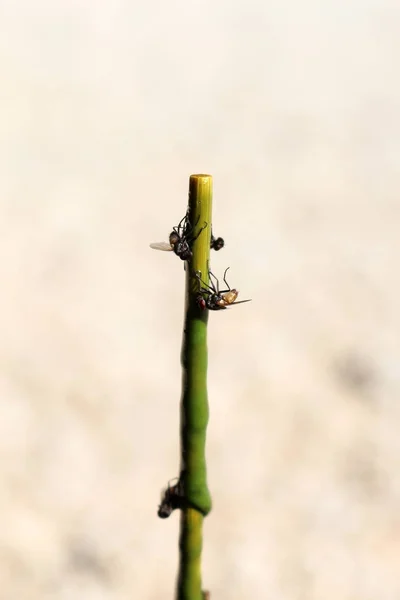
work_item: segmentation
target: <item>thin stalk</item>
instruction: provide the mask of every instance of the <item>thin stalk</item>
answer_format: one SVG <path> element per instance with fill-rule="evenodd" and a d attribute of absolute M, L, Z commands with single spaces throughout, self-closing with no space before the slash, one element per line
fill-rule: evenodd
<path fill-rule="evenodd" d="M 180 554 L 177 593 L 177 600 L 202 600 L 201 576 L 202 526 L 204 517 L 211 511 L 211 499 L 207 484 L 205 451 L 206 431 L 209 415 L 207 388 L 207 331 L 208 311 L 199 309 L 195 299 L 200 286 L 195 272 L 201 272 L 201 279 L 208 284 L 208 266 L 209 262 L 212 214 L 212 177 L 208 175 L 191 175 L 189 185 L 189 217 L 192 224 L 196 224 L 196 230 L 208 224 L 193 244 L 193 258 L 186 268 L 186 295 L 185 320 L 181 359 L 183 371 L 183 382 L 181 404 L 181 479 L 184 489 L 185 503 L 181 511 Z"/>

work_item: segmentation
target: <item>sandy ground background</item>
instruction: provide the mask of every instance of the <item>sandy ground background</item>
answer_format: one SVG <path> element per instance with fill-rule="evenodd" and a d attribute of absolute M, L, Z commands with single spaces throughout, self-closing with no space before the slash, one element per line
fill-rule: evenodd
<path fill-rule="evenodd" d="M 230 264 L 230 282 L 254 302 L 210 317 L 208 465 L 214 508 L 205 525 L 204 584 L 215 600 L 398 600 L 400 596 L 400 369 L 399 195 L 400 139 L 400 4 L 389 0 L 265 1 L 140 2 L 91 0 L 0 1 L 0 279 L 0 470 L 0 600 L 155 600 L 173 598 L 177 563 L 178 514 L 163 523 L 156 515 L 161 488 L 177 473 L 183 278 L 182 264 L 175 256 L 149 250 L 148 243 L 165 239 L 185 210 L 189 174 L 203 171 L 214 175 L 214 230 L 226 239 L 226 249 L 213 256 L 213 269 L 219 274 Z"/>

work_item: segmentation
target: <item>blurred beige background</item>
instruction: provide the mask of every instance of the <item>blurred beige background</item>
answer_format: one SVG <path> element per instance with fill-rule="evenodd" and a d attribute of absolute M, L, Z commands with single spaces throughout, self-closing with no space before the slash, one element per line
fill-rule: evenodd
<path fill-rule="evenodd" d="M 210 316 L 208 465 L 214 508 L 205 525 L 204 584 L 215 600 L 399 600 L 400 591 L 399 218 L 400 117 L 399 106 L 400 5 L 390 0 L 336 1 L 165 2 L 2 0 L 0 6 L 1 141 L 0 214 L 0 399 L 1 403 L 0 600 L 155 600 L 173 598 L 177 564 L 178 514 L 163 523 L 156 515 L 161 489 L 178 471 L 178 425 L 184 276 L 181 262 L 172 255 L 150 251 L 149 242 L 163 240 L 185 211 L 189 174 L 203 171 L 214 175 L 214 231 L 226 238 L 226 248 L 212 258 L 217 275 L 230 264 L 230 282 L 254 302 Z"/>

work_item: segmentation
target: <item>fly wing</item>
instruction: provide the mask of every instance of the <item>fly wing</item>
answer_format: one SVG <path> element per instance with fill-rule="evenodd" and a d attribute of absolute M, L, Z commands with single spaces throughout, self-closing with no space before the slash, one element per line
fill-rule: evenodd
<path fill-rule="evenodd" d="M 248 302 L 253 300 L 251 299 L 247 299 L 245 300 L 237 301 L 233 302 L 230 306 L 233 306 L 238 304 Z"/>
<path fill-rule="evenodd" d="M 150 246 L 153 249 L 164 251 L 172 251 L 173 249 L 169 243 L 165 242 L 160 242 L 158 243 L 151 243 Z"/>

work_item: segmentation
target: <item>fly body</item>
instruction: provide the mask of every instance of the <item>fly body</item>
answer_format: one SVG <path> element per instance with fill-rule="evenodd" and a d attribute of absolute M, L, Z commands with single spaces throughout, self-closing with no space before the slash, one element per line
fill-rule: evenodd
<path fill-rule="evenodd" d="M 236 302 L 239 292 L 237 289 L 231 289 L 226 279 L 226 274 L 229 268 L 229 267 L 225 270 L 223 278 L 224 282 L 227 286 L 227 289 L 223 290 L 219 290 L 219 281 L 209 269 L 209 276 L 210 286 L 201 280 L 201 275 L 198 271 L 196 274 L 200 284 L 200 290 L 196 298 L 196 303 L 202 311 L 206 308 L 210 310 L 223 310 L 230 306 L 250 301 L 252 299 Z"/>
<path fill-rule="evenodd" d="M 223 238 L 221 237 L 214 238 L 213 234 L 211 230 L 211 237 L 210 244 L 210 248 L 216 250 L 214 251 L 218 251 L 223 248 L 225 243 Z"/>
<path fill-rule="evenodd" d="M 164 519 L 169 517 L 173 511 L 179 508 L 182 508 L 183 500 L 183 491 L 181 483 L 179 479 L 175 485 L 171 486 L 169 481 L 167 488 L 163 492 L 158 510 L 158 516 Z"/>
<path fill-rule="evenodd" d="M 194 235 L 192 226 L 189 219 L 189 208 L 188 210 L 177 226 L 175 226 L 169 236 L 169 243 L 164 242 L 154 243 L 150 244 L 150 247 L 157 250 L 166 251 L 173 251 L 182 261 L 190 261 L 192 257 L 192 250 L 191 248 L 193 243 L 198 237 L 203 230 L 208 226 L 206 222 L 196 235 Z"/>

